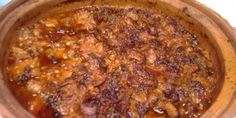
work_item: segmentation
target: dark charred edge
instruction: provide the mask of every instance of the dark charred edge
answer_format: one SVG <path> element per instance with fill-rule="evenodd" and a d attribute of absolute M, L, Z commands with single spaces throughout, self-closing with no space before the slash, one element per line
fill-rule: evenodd
<path fill-rule="evenodd" d="M 61 3 L 64 4 L 68 4 L 76 2 L 79 2 L 83 0 L 67 0 Z"/>

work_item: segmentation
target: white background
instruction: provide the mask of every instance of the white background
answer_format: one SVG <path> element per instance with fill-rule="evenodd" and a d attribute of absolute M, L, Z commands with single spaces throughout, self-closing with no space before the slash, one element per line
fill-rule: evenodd
<path fill-rule="evenodd" d="M 206 5 L 214 10 L 230 22 L 230 24 L 234 27 L 236 27 L 236 0 L 197 0 L 200 2 Z"/>

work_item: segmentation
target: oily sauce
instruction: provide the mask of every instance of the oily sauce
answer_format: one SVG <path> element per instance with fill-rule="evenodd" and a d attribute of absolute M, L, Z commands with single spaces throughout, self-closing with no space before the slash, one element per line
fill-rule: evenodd
<path fill-rule="evenodd" d="M 15 43 L 11 46 L 8 61 L 7 71 L 10 89 L 22 105 L 30 112 L 37 117 L 42 118 L 62 117 L 66 118 L 85 117 L 90 117 L 94 118 L 98 117 L 119 118 L 128 117 L 133 118 L 170 117 L 174 118 L 179 117 L 200 117 L 207 109 L 211 103 L 214 89 L 217 81 L 213 62 L 207 51 L 199 45 L 198 37 L 191 33 L 174 18 L 161 12 L 158 14 L 143 9 L 127 8 L 103 7 L 85 7 L 61 12 L 42 17 L 29 25 L 22 26 L 19 32 Z"/>

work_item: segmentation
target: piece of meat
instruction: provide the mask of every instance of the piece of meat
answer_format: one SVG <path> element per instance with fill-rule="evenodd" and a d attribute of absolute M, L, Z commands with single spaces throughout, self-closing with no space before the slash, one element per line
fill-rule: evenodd
<path fill-rule="evenodd" d="M 157 57 L 155 51 L 152 49 L 150 49 L 147 53 L 146 55 L 148 63 L 151 63 L 152 64 L 156 61 Z"/>
<path fill-rule="evenodd" d="M 96 115 L 98 107 L 97 109 L 97 106 L 94 104 L 82 104 L 81 103 L 80 108 L 84 115 L 93 116 L 91 115 Z"/>
<path fill-rule="evenodd" d="M 73 17 L 75 21 L 75 23 L 79 26 L 83 26 L 80 28 L 84 29 L 88 29 L 87 30 L 94 28 L 94 27 L 96 24 L 96 22 L 94 20 L 93 14 L 88 12 L 89 11 L 85 11 L 81 12 L 80 11 L 73 16 Z"/>
<path fill-rule="evenodd" d="M 48 102 L 50 106 L 54 109 L 59 116 L 66 117 L 77 117 L 81 115 L 83 115 L 78 113 L 78 112 L 80 108 L 80 104 L 82 103 L 85 96 L 87 90 L 85 86 L 81 85 L 79 85 L 77 81 L 72 78 L 68 78 L 63 84 L 59 86 L 53 95 L 49 97 Z"/>
<path fill-rule="evenodd" d="M 167 102 L 167 103 L 163 101 L 160 101 L 158 105 L 159 105 L 161 109 L 165 110 L 168 116 L 168 117 L 173 118 L 177 118 L 178 116 L 178 112 L 175 106 L 171 103 Z"/>

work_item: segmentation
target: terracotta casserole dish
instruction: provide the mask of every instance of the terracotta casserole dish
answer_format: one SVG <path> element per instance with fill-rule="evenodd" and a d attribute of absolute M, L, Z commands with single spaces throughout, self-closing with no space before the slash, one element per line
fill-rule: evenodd
<path fill-rule="evenodd" d="M 118 0 L 49 0 L 12 0 L 9 4 L 4 7 L 0 9 L 0 117 L 7 118 L 31 118 L 35 117 L 28 112 L 19 104 L 10 91 L 6 83 L 6 77 L 5 73 L 6 61 L 10 45 L 15 34 L 16 29 L 21 25 L 31 19 L 42 13 L 46 12 L 50 8 L 56 6 L 60 4 L 68 4 L 71 2 L 78 2 L 78 7 L 89 6 L 93 5 L 100 6 L 111 6 L 124 7 L 129 6 L 142 8 L 149 9 L 153 11 L 160 9 L 167 12 L 170 15 L 178 18 L 180 21 L 184 21 L 184 26 L 194 31 L 199 32 L 199 37 L 205 37 L 203 42 L 210 44 L 213 48 L 212 48 L 216 53 L 215 55 L 216 59 L 214 59 L 217 63 L 216 67 L 220 68 L 217 72 L 219 79 L 216 90 L 214 93 L 213 103 L 210 107 L 201 117 L 205 118 L 214 117 L 220 117 L 227 118 L 236 117 L 236 98 L 235 94 L 236 86 L 236 37 L 235 32 L 233 29 L 226 21 L 213 11 L 201 4 L 193 0 Z"/>

